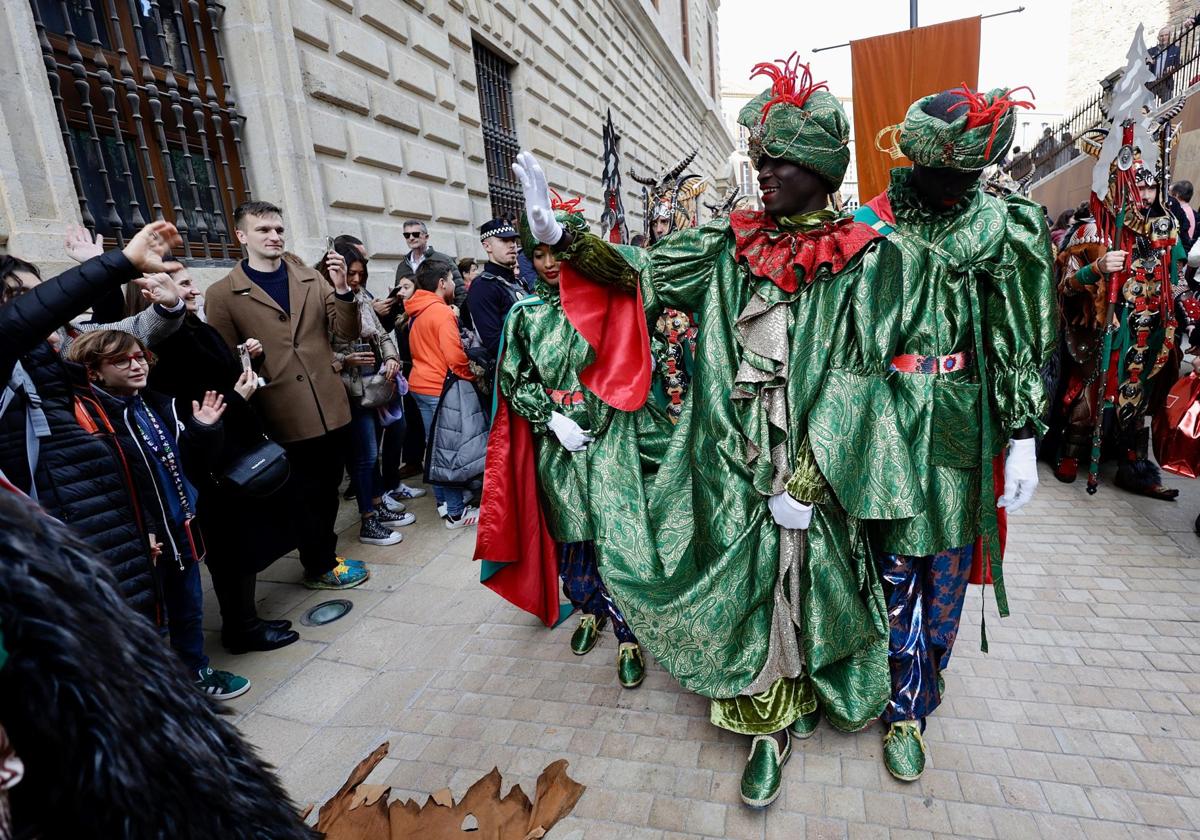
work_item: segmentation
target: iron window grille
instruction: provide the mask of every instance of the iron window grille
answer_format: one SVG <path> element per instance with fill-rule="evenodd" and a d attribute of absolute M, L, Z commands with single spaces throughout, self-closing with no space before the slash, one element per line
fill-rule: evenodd
<path fill-rule="evenodd" d="M 182 258 L 228 260 L 240 256 L 232 225 L 233 208 L 250 197 L 241 148 L 244 117 L 239 114 L 228 76 L 219 32 L 226 6 L 213 0 L 30 0 L 41 50 L 70 169 L 85 226 L 119 246 L 150 220 L 165 219 L 175 224 L 184 240 Z"/>
<path fill-rule="evenodd" d="M 523 194 L 511 167 L 520 148 L 517 132 L 511 80 L 511 65 L 496 53 L 475 41 L 474 54 L 491 209 L 494 217 L 518 218 L 523 208 Z"/>

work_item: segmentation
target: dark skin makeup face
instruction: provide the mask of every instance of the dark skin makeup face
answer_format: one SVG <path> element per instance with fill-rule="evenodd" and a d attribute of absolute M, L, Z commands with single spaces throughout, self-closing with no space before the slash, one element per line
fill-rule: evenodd
<path fill-rule="evenodd" d="M 821 177 L 812 171 L 792 162 L 776 158 L 763 157 L 759 162 L 758 181 L 765 211 L 773 217 L 791 216 L 825 209 L 828 202 L 829 187 Z"/>
<path fill-rule="evenodd" d="M 914 164 L 910 181 L 911 185 L 928 207 L 935 208 L 951 207 L 978 186 L 982 171 L 963 171 L 946 168 L 937 168 Z"/>

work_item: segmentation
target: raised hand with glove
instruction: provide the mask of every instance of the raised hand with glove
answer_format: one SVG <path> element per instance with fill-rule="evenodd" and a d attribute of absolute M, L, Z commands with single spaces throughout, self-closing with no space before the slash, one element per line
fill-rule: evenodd
<path fill-rule="evenodd" d="M 813 505 L 804 503 L 796 499 L 786 491 L 771 496 L 768 500 L 768 507 L 777 525 L 790 530 L 807 530 L 811 522 Z"/>
<path fill-rule="evenodd" d="M 551 245 L 559 244 L 564 232 L 563 225 L 557 220 L 551 206 L 551 197 L 545 173 L 531 153 L 522 150 L 517 156 L 516 161 L 512 166 L 513 173 L 521 185 L 524 197 L 526 214 L 529 220 L 531 232 L 540 242 Z"/>
<path fill-rule="evenodd" d="M 997 503 L 997 508 L 1005 508 L 1011 513 L 1015 513 L 1032 499 L 1039 481 L 1036 459 L 1036 438 L 1012 439 L 1005 463 L 1005 481 L 1004 492 Z"/>
<path fill-rule="evenodd" d="M 584 450 L 593 440 L 590 434 L 584 430 L 574 421 L 559 412 L 552 412 L 547 427 L 557 438 L 564 448 L 571 452 L 578 452 Z"/>

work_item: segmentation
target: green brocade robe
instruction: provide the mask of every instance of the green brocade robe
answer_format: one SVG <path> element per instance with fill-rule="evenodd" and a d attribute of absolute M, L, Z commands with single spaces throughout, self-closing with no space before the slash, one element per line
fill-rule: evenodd
<path fill-rule="evenodd" d="M 596 399 L 588 394 L 583 403 L 571 405 L 556 404 L 546 391 L 583 392 L 577 373 L 585 366 L 590 349 L 583 337 L 573 328 L 562 311 L 558 290 L 539 278 L 534 289 L 540 303 L 525 303 L 515 308 L 504 324 L 504 352 L 497 369 L 497 386 L 514 411 L 529 422 L 532 432 L 540 496 L 551 536 L 561 544 L 592 540 L 592 528 L 587 506 L 588 452 L 572 453 L 563 447 L 546 426 L 553 412 L 562 413 L 588 431 L 594 427 L 587 403 Z"/>
<path fill-rule="evenodd" d="M 1016 195 L 1003 200 L 978 190 L 951 209 L 927 210 L 908 185 L 911 169 L 893 168 L 888 196 L 895 219 L 894 225 L 876 224 L 901 251 L 905 265 L 900 340 L 896 353 L 943 357 L 962 352 L 973 356 L 973 363 L 947 374 L 897 373 L 891 378 L 904 436 L 910 443 L 925 507 L 911 519 L 873 523 L 872 536 L 879 551 L 908 555 L 927 555 L 971 544 L 994 523 L 995 499 L 990 484 L 981 498 L 981 475 L 992 476 L 991 460 L 1005 448 L 1012 432 L 1031 422 L 1040 428 L 1047 401 L 1040 371 L 1056 344 L 1057 316 L 1051 245 L 1041 206 Z M 992 570 L 1002 614 L 1006 612 L 998 552 L 992 552 Z M 865 206 L 857 216 L 865 222 L 875 215 Z"/>
<path fill-rule="evenodd" d="M 623 487 L 635 495 L 643 493 L 642 482 L 652 481 L 665 445 L 674 427 L 658 404 L 648 404 L 637 412 L 620 412 L 607 405 L 582 385 L 578 375 L 594 358 L 594 352 L 564 314 L 558 288 L 539 278 L 535 286 L 536 299 L 528 298 L 516 304 L 504 324 L 504 351 L 497 369 L 497 385 L 513 410 L 529 422 L 532 431 L 540 497 L 551 536 L 560 543 L 594 540 L 593 504 L 617 502 L 617 510 L 600 516 L 602 523 L 618 520 L 629 503 L 626 499 L 601 493 L 602 487 Z M 595 441 L 581 452 L 569 452 L 546 427 L 552 412 L 562 413 L 598 439 L 608 437 L 638 441 L 643 452 L 635 461 L 618 461 L 606 454 L 609 448 L 625 449 L 617 442 L 603 448 Z M 547 391 L 584 393 L 584 401 L 570 406 L 555 402 Z"/>
<path fill-rule="evenodd" d="M 737 698 L 733 703 L 714 703 L 713 722 L 741 732 L 774 731 L 814 707 L 813 689 L 832 721 L 851 729 L 879 715 L 890 694 L 886 609 L 860 519 L 910 517 L 922 506 L 910 458 L 898 429 L 894 400 L 885 380 L 897 335 L 901 281 L 899 253 L 882 238 L 868 245 L 834 276 L 825 265 L 791 294 L 736 261 L 734 235 L 728 219 L 674 233 L 647 250 L 610 245 L 593 236 L 578 236 L 562 256 L 591 280 L 640 289 L 648 314 L 669 307 L 695 313 L 699 327 L 693 378 L 681 417 L 643 497 L 622 485 L 593 487 L 593 515 L 617 517 L 595 531 L 602 578 L 641 642 L 685 688 L 714 699 Z M 784 489 L 798 465 L 816 509 L 808 532 L 780 531 L 769 514 L 767 497 Z M 592 445 L 625 464 L 647 455 L 634 438 L 606 436 Z M 785 550 L 807 543 L 807 556 L 780 576 L 781 534 Z M 813 220 L 817 226 L 833 217 L 822 213 Z"/>

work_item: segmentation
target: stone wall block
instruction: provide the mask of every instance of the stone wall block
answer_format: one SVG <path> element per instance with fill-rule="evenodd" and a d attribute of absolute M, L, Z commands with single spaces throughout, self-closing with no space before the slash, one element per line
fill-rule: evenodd
<path fill-rule="evenodd" d="M 405 49 L 393 49 L 391 53 L 391 71 L 395 84 L 429 100 L 436 99 L 436 76 L 434 69 L 424 57 L 412 54 Z"/>
<path fill-rule="evenodd" d="M 403 226 L 402 221 L 397 219 L 392 221 L 366 221 L 363 226 L 364 230 L 364 243 L 367 247 L 369 253 L 373 258 L 392 259 L 402 259 L 408 254 L 409 250 L 403 237 Z M 382 288 L 381 284 L 376 288 Z"/>
<path fill-rule="evenodd" d="M 461 148 L 462 143 L 462 127 L 458 120 L 450 113 L 442 109 L 430 106 L 420 106 L 422 133 L 424 137 L 455 149 Z"/>
<path fill-rule="evenodd" d="M 467 182 L 466 169 L 466 161 L 464 155 L 460 154 L 447 154 L 445 159 L 447 168 L 447 182 L 450 186 L 458 188 L 464 188 Z"/>
<path fill-rule="evenodd" d="M 401 43 L 407 43 L 409 38 L 407 25 L 408 17 L 397 0 L 359 0 L 359 14 L 362 20 L 387 35 L 392 39 Z"/>
<path fill-rule="evenodd" d="M 478 132 L 468 131 L 464 133 L 464 146 L 467 159 L 478 164 L 483 164 L 485 161 L 485 150 L 482 135 Z"/>
<path fill-rule="evenodd" d="M 435 190 L 431 192 L 434 210 L 434 220 L 439 222 L 455 224 L 468 224 L 471 220 L 471 204 L 465 193 L 440 190 Z"/>
<path fill-rule="evenodd" d="M 376 83 L 368 83 L 371 111 L 375 120 L 384 124 L 394 126 L 413 133 L 420 132 L 419 104 L 409 96 L 382 84 Z"/>
<path fill-rule="evenodd" d="M 351 156 L 354 162 L 398 172 L 403 170 L 403 161 L 402 142 L 399 132 L 392 130 L 384 130 L 364 125 L 353 125 L 349 127 Z"/>
<path fill-rule="evenodd" d="M 409 26 L 409 42 L 413 49 L 444 68 L 449 69 L 452 65 L 452 53 L 447 33 L 439 27 L 420 17 L 415 16 L 410 19 Z"/>
<path fill-rule="evenodd" d="M 435 76 L 436 100 L 440 106 L 453 110 L 457 105 L 456 85 L 450 75 L 445 73 L 440 73 Z"/>
<path fill-rule="evenodd" d="M 320 57 L 314 53 L 302 51 L 301 60 L 301 75 L 305 89 L 309 95 L 318 100 L 365 115 L 370 112 L 366 89 L 359 79 L 334 62 Z"/>
<path fill-rule="evenodd" d="M 460 259 L 469 257 L 478 260 L 482 260 L 486 258 L 480 241 L 476 232 L 455 231 L 455 242 L 456 246 L 455 253 Z M 491 218 L 490 208 L 485 204 L 479 207 L 485 211 L 483 216 L 478 217 L 481 221 L 476 225 L 472 225 L 477 229 L 486 220 Z"/>
<path fill-rule="evenodd" d="M 466 174 L 467 182 L 466 187 L 468 192 L 472 195 L 483 197 L 487 197 L 489 193 L 488 176 L 485 168 L 480 165 L 468 165 L 466 169 Z"/>
<path fill-rule="evenodd" d="M 349 168 L 323 164 L 321 168 L 325 191 L 332 207 L 382 212 L 385 208 L 385 202 L 382 179 L 378 176 L 368 174 Z"/>
<path fill-rule="evenodd" d="M 447 174 L 445 159 L 447 154 L 443 149 L 433 148 L 424 143 L 408 140 L 405 144 L 405 157 L 408 167 L 408 172 L 412 177 L 441 182 L 446 182 Z"/>
<path fill-rule="evenodd" d="M 333 26 L 333 41 L 334 51 L 337 56 L 374 74 L 387 79 L 389 73 L 389 63 L 387 46 L 383 38 L 373 34 L 366 28 L 342 21 L 334 21 Z"/>
<path fill-rule="evenodd" d="M 348 149 L 346 133 L 346 123 L 342 116 L 324 111 L 318 111 L 314 109 L 310 116 L 310 124 L 313 140 L 314 149 L 318 152 L 339 157 L 345 157 Z"/>
<path fill-rule="evenodd" d="M 311 44 L 323 50 L 327 50 L 330 44 L 327 17 L 324 9 L 312 0 L 293 0 L 292 7 L 292 24 L 293 32 L 296 38 Z"/>
<path fill-rule="evenodd" d="M 469 91 L 459 87 L 456 92 L 457 103 L 455 108 L 459 121 L 478 130 L 481 125 L 481 115 L 477 95 L 473 90 Z"/>
<path fill-rule="evenodd" d="M 433 209 L 430 194 L 430 189 L 409 179 L 387 178 L 384 185 L 387 211 L 390 216 L 428 220 L 433 218 Z"/>

